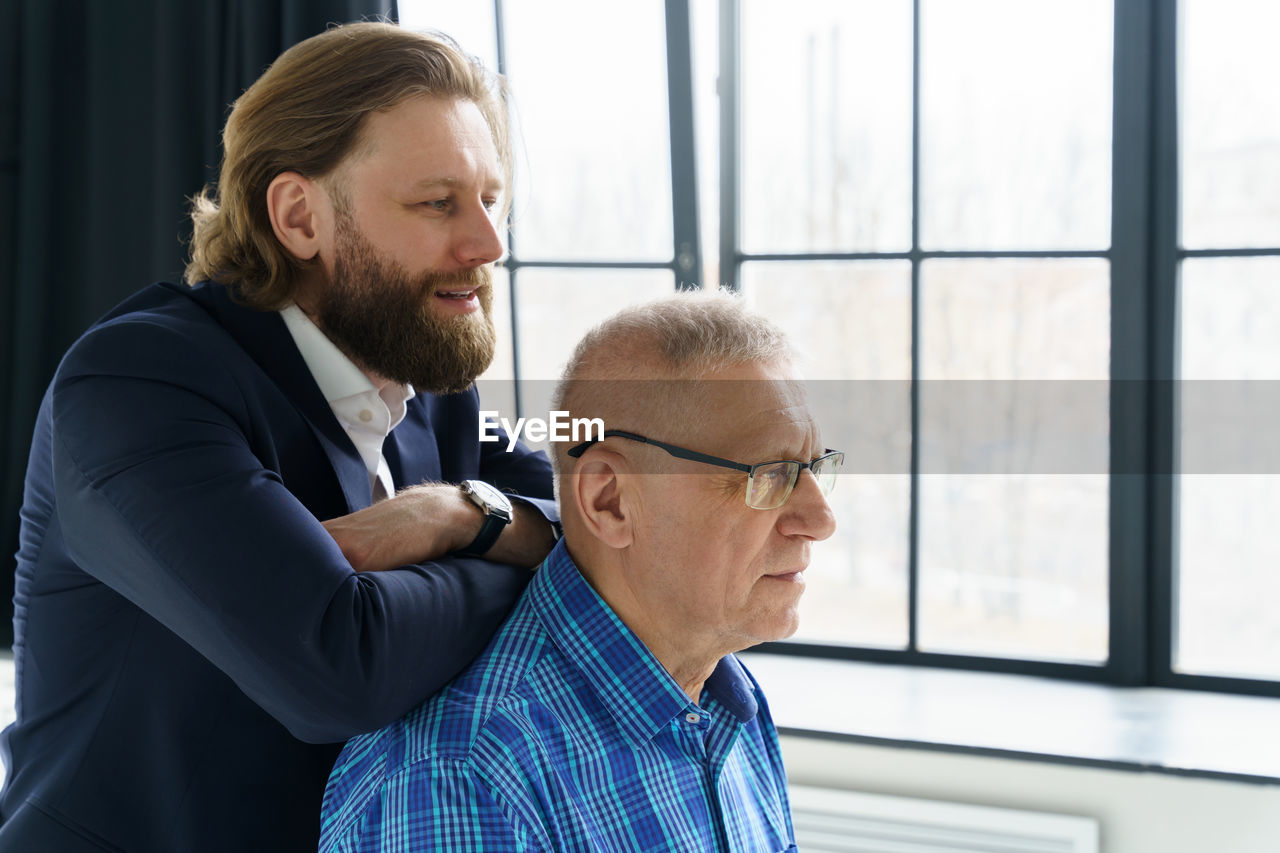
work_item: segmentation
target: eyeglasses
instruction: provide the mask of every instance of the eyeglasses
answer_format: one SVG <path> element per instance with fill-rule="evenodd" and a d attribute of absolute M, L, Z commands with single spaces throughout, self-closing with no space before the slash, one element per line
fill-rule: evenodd
<path fill-rule="evenodd" d="M 675 457 L 745 472 L 748 476 L 746 502 L 749 507 L 765 510 L 778 508 L 784 504 L 793 490 L 802 470 L 809 468 L 823 494 L 829 494 L 835 485 L 836 476 L 843 465 L 844 453 L 828 449 L 823 455 L 809 462 L 790 460 L 779 460 L 749 465 L 683 448 L 633 433 L 617 430 L 605 430 L 602 438 L 617 437 L 655 446 Z M 586 450 L 601 440 L 590 440 L 567 450 L 568 455 L 573 458 L 581 457 Z"/>

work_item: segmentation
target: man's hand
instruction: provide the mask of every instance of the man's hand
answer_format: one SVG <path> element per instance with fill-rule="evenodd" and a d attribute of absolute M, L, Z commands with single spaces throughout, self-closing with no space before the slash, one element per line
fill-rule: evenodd
<path fill-rule="evenodd" d="M 377 571 L 397 568 L 438 558 L 470 544 L 478 534 L 484 519 L 481 509 L 466 498 L 458 487 L 450 484 L 436 483 L 410 487 L 365 509 L 322 523 L 356 571 Z M 533 507 L 514 501 L 514 518 L 484 558 L 529 568 L 539 564 L 554 544 L 554 534 L 549 523 Z"/>

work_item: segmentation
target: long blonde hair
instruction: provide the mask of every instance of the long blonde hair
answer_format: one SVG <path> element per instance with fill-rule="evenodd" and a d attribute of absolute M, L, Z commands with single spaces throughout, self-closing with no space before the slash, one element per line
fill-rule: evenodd
<path fill-rule="evenodd" d="M 263 310 L 280 308 L 292 299 L 303 264 L 277 242 L 268 216 L 266 194 L 270 182 L 283 171 L 295 171 L 312 179 L 326 176 L 359 147 L 365 118 L 369 113 L 392 108 L 407 97 L 422 95 L 470 100 L 478 106 L 490 128 L 509 187 L 512 164 L 504 82 L 466 54 L 445 35 L 416 33 L 385 22 L 361 22 L 336 27 L 287 49 L 234 104 L 223 133 L 223 157 L 217 186 L 208 185 L 192 199 L 193 232 L 185 279 L 190 285 L 206 279 L 235 286 L 238 300 Z"/>

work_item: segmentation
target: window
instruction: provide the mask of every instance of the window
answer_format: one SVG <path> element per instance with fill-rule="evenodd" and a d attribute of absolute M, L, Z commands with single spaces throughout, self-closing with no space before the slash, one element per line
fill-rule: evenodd
<path fill-rule="evenodd" d="M 809 345 L 823 380 L 817 396 L 848 400 L 827 416 L 838 437 L 867 432 L 867 411 L 881 412 L 879 437 L 852 457 L 837 497 L 842 524 L 835 547 L 820 548 L 809 576 L 823 594 L 807 597 L 799 640 L 943 653 L 1100 663 L 1107 658 L 1107 489 L 1105 456 L 1064 470 L 1038 464 L 1070 394 L 1055 393 L 1058 383 L 1090 383 L 1105 392 L 1109 355 L 1110 10 L 1105 0 L 1061 6 L 992 0 L 920 2 L 917 19 L 911 3 L 804 1 L 783 22 L 775 4 L 745 0 L 739 6 L 741 209 L 740 284 L 745 297 Z M 1106 395 L 1090 395 L 1105 439 Z M 769 61 L 779 54 L 805 58 L 791 65 Z"/>
<path fill-rule="evenodd" d="M 1280 680 L 1280 622 L 1274 616 L 1280 601 L 1280 547 L 1273 533 L 1273 519 L 1280 515 L 1280 470 L 1266 436 L 1272 432 L 1278 401 L 1273 390 L 1280 373 L 1280 123 L 1272 81 L 1280 74 L 1280 60 L 1262 33 L 1280 25 L 1280 11 L 1266 4 L 1183 0 L 1180 40 L 1179 187 L 1177 269 L 1181 296 L 1177 318 L 1179 393 L 1177 405 L 1179 476 L 1175 504 L 1176 569 L 1173 576 L 1173 667 L 1179 673 Z"/>
<path fill-rule="evenodd" d="M 439 26 L 510 77 L 525 156 L 517 178 L 504 314 L 510 348 L 489 372 L 523 414 L 544 409 L 553 379 L 580 331 L 624 304 L 684 286 L 726 283 L 782 325 L 808 352 L 812 394 L 828 442 L 849 452 L 846 472 L 832 497 L 842 530 L 815 553 L 801 634 L 773 651 L 1280 695 L 1280 549 L 1267 534 L 1280 508 L 1280 456 L 1268 443 L 1272 381 L 1280 376 L 1280 114 L 1272 91 L 1280 63 L 1266 41 L 1280 15 L 1245 0 L 1045 0 L 666 0 L 604 5 L 583 0 L 523 0 L 446 4 L 400 1 L 402 24 Z"/>

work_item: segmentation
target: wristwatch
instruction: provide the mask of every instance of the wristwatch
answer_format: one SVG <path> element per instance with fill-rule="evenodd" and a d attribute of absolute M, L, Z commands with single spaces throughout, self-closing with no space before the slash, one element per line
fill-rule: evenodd
<path fill-rule="evenodd" d="M 480 556 L 486 553 L 494 544 L 503 530 L 513 519 L 513 507 L 507 496 L 490 484 L 479 480 L 464 480 L 459 487 L 462 493 L 485 513 L 485 520 L 476 538 L 467 546 L 453 553 L 464 556 Z"/>

